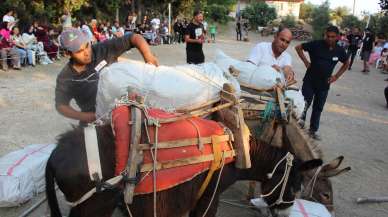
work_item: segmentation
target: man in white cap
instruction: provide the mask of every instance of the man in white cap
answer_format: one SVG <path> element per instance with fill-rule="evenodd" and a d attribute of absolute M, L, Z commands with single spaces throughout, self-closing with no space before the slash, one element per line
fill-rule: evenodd
<path fill-rule="evenodd" d="M 159 64 L 157 59 L 152 53 L 147 43 L 141 35 L 135 34 L 127 34 L 122 37 L 109 40 L 97 44 L 91 45 L 91 39 L 82 31 L 74 28 L 70 28 L 61 33 L 60 39 L 60 43 L 63 49 L 67 52 L 70 57 L 69 61 L 59 74 L 57 78 L 55 92 L 55 104 L 58 112 L 68 118 L 79 120 L 81 125 L 95 121 L 95 110 L 97 89 L 99 76 L 99 72 L 103 67 L 116 61 L 119 56 L 126 51 L 134 47 L 138 49 L 146 62 L 157 66 Z M 69 104 L 73 98 L 81 111 L 76 110 Z"/>

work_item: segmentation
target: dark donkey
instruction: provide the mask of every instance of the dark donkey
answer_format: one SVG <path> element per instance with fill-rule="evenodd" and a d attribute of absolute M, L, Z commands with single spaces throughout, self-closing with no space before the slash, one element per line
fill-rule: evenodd
<path fill-rule="evenodd" d="M 233 163 L 224 165 L 217 190 L 212 201 L 213 192 L 215 188 L 220 170 L 216 172 L 202 197 L 196 202 L 196 197 L 200 187 L 206 176 L 206 173 L 198 175 L 194 179 L 167 190 L 162 191 L 157 193 L 157 203 L 156 212 L 158 217 L 181 217 L 189 213 L 191 217 L 205 216 L 212 217 L 216 215 L 220 194 L 238 180 L 255 180 L 261 182 L 262 192 L 266 193 L 273 192 L 263 199 L 269 204 L 273 204 L 271 208 L 273 212 L 288 210 L 292 203 L 286 203 L 295 199 L 296 192 L 300 190 L 302 179 L 301 172 L 315 168 L 322 164 L 321 159 L 304 162 L 298 159 L 293 159 L 288 181 L 284 182 L 287 160 L 281 161 L 289 151 L 261 144 L 252 138 L 250 154 L 252 161 L 252 168 L 242 170 L 235 167 Z M 62 217 L 59 208 L 55 192 L 54 181 L 58 184 L 59 188 L 64 194 L 67 201 L 74 202 L 78 200 L 87 192 L 96 186 L 95 182 L 90 181 L 88 170 L 85 150 L 83 129 L 79 127 L 59 136 L 58 146 L 52 153 L 47 163 L 46 172 L 46 192 L 52 217 Z M 112 188 L 96 193 L 89 199 L 70 210 L 69 217 L 107 217 L 111 216 L 120 199 L 121 188 Z M 114 175 L 115 156 L 114 151 L 114 136 L 110 125 L 97 127 L 102 173 L 105 181 Z M 154 216 L 153 203 L 153 194 L 136 195 L 133 202 L 129 207 L 134 217 L 149 217 Z M 282 184 L 286 182 L 284 195 L 280 198 Z M 281 198 L 285 203 L 275 203 Z M 273 176 L 267 175 L 274 170 Z M 274 171 L 276 164 L 280 165 Z"/>

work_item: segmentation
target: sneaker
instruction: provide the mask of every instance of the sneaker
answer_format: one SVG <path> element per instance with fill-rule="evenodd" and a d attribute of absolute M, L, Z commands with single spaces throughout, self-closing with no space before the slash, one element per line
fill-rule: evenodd
<path fill-rule="evenodd" d="M 314 140 L 321 141 L 321 136 L 316 132 L 309 130 L 309 133 L 310 137 L 314 139 Z"/>

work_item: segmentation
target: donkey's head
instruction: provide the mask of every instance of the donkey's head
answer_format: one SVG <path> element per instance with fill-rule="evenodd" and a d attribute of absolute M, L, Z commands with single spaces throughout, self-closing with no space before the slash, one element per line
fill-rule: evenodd
<path fill-rule="evenodd" d="M 273 215 L 279 217 L 288 216 L 296 196 L 300 192 L 303 180 L 302 173 L 313 169 L 318 167 L 322 165 L 322 160 L 318 159 L 311 160 L 303 162 L 299 159 L 294 159 L 294 155 L 288 152 L 287 155 L 277 161 L 275 166 L 269 174 L 268 172 L 266 179 L 262 181 L 261 188 L 262 196 L 264 200 L 268 205 Z"/>
<path fill-rule="evenodd" d="M 302 197 L 308 200 L 317 202 L 321 203 L 326 206 L 329 211 L 333 213 L 334 212 L 333 191 L 331 182 L 329 178 L 336 176 L 351 170 L 351 168 L 347 167 L 342 169 L 338 169 L 342 162 L 344 158 L 343 156 L 340 156 L 326 164 L 314 171 L 310 171 L 304 174 L 303 184 L 304 188 L 303 192 Z"/>

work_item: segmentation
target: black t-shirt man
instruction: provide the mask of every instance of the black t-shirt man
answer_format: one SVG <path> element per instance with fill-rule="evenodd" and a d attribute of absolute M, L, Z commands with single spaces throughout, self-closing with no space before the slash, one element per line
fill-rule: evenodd
<path fill-rule="evenodd" d="M 316 40 L 318 41 L 313 41 L 302 44 L 303 50 L 308 52 L 310 57 L 311 65 L 307 70 L 304 78 L 304 82 L 310 82 L 316 89 L 323 90 L 328 90 L 330 86 L 329 80 L 337 63 L 339 62 L 346 63 L 347 57 L 345 50 L 341 47 L 337 45 L 331 50 L 329 46 L 324 40 Z"/>
<path fill-rule="evenodd" d="M 202 12 L 198 11 L 194 12 L 194 18 L 192 22 L 186 27 L 185 36 L 186 45 L 187 63 L 192 64 L 199 64 L 204 63 L 205 59 L 205 57 L 203 51 L 202 46 L 205 40 L 205 32 L 203 24 L 202 25 L 203 17 Z"/>
<path fill-rule="evenodd" d="M 330 85 L 339 79 L 346 70 L 349 64 L 345 50 L 337 44 L 337 40 L 339 33 L 338 27 L 330 26 L 326 30 L 324 40 L 317 40 L 301 44 L 295 47 L 299 57 L 301 58 L 307 69 L 302 88 L 302 92 L 306 104 L 303 113 L 300 118 L 300 123 L 303 127 L 306 119 L 306 114 L 311 104 L 313 108 L 311 115 L 309 133 L 312 138 L 319 140 L 321 138 L 317 133 L 320 123 L 320 118 L 327 98 Z M 335 67 L 338 62 L 342 62 L 343 64 L 336 74 L 332 75 Z M 303 51 L 309 52 L 310 61 L 308 60 Z"/>
<path fill-rule="evenodd" d="M 55 92 L 55 102 L 56 106 L 63 105 L 68 105 L 73 98 L 80 108 L 82 112 L 95 112 L 96 98 L 99 74 L 98 74 L 103 66 L 116 62 L 119 56 L 126 51 L 132 48 L 130 40 L 133 34 L 127 34 L 121 38 L 117 38 L 100 43 L 92 45 L 92 62 L 86 66 L 86 70 L 82 73 L 77 73 L 72 66 L 73 62 L 72 60 L 62 69 L 57 78 Z M 100 64 L 100 67 L 96 67 Z"/>
<path fill-rule="evenodd" d="M 66 117 L 78 120 L 83 124 L 91 122 L 95 120 L 95 106 L 99 75 L 99 71 L 106 65 L 117 61 L 117 58 L 125 51 L 133 47 L 138 49 L 147 63 L 158 65 L 158 61 L 152 53 L 147 43 L 141 35 L 131 33 L 119 38 L 109 40 L 91 46 L 90 40 L 85 33 L 80 30 L 73 28 L 61 32 L 60 41 L 62 47 L 71 57 L 69 63 L 62 69 L 57 78 L 55 92 L 55 103 L 57 111 Z M 81 111 L 75 109 L 69 104 L 73 98 Z"/>
<path fill-rule="evenodd" d="M 348 42 L 349 40 L 349 45 L 348 49 L 354 51 L 355 49 L 355 51 L 359 49 L 359 45 L 362 39 L 362 37 L 358 34 L 350 34 L 347 36 Z"/>
<path fill-rule="evenodd" d="M 363 44 L 362 51 L 367 51 L 371 52 L 373 48 L 373 45 L 375 40 L 375 36 L 371 33 L 367 33 L 364 39 L 363 40 Z"/>

